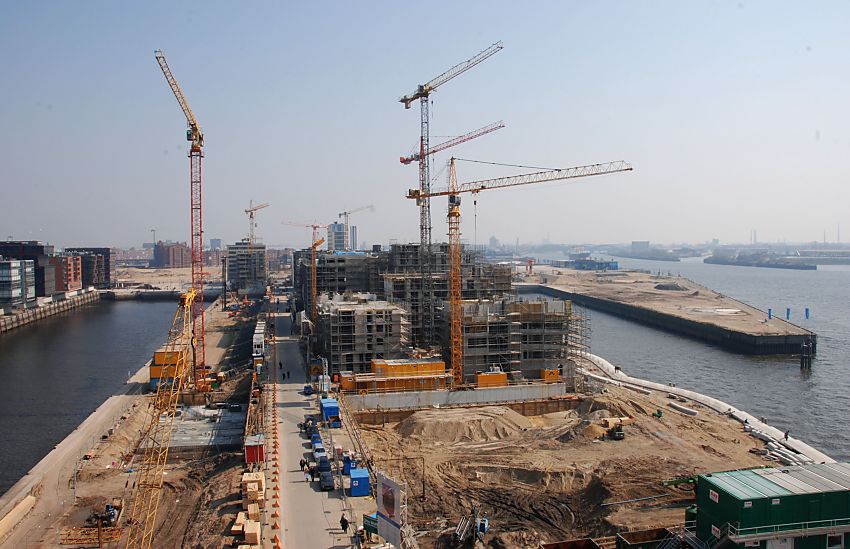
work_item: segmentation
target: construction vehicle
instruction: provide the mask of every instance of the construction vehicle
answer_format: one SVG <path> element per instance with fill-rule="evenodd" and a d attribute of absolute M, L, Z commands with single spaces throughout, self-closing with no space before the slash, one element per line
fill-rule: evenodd
<path fill-rule="evenodd" d="M 202 205 L 202 166 L 204 137 L 199 124 L 188 103 L 177 81 L 171 72 L 162 50 L 156 50 L 155 56 L 165 78 L 180 106 L 186 119 L 187 125 L 186 138 L 192 144 L 189 151 L 190 167 L 191 273 L 191 286 L 197 296 L 193 303 L 192 318 L 194 337 L 196 344 L 193 348 L 194 383 L 197 390 L 203 391 L 210 390 L 203 384 L 205 360 L 205 330 L 203 310 L 204 305 L 203 240 Z"/>
<path fill-rule="evenodd" d="M 430 183 L 430 127 L 429 104 L 430 94 L 440 86 L 469 70 L 503 49 L 502 42 L 496 42 L 471 58 L 458 64 L 426 83 L 418 85 L 414 92 L 399 99 L 406 109 L 410 108 L 412 103 L 418 99 L 420 106 L 420 136 L 418 160 L 419 170 L 419 192 L 422 199 L 416 200 L 420 210 L 420 257 L 423 297 L 421 341 L 415 343 L 423 347 L 430 344 L 434 329 L 434 295 L 432 275 L 433 266 L 430 257 L 431 246 Z"/>
<path fill-rule="evenodd" d="M 164 479 L 164 471 L 173 431 L 174 419 L 177 414 L 179 396 L 184 387 L 192 383 L 191 360 L 190 354 L 197 342 L 193 336 L 193 307 L 198 295 L 193 288 L 180 297 L 179 305 L 174 315 L 165 347 L 165 355 L 175 357 L 173 379 L 163 378 L 157 386 L 156 392 L 150 401 L 141 443 L 143 456 L 136 470 L 132 488 L 135 492 L 130 517 L 127 523 L 129 531 L 126 544 L 127 548 L 150 548 L 153 542 L 156 517 Z"/>
<path fill-rule="evenodd" d="M 452 540 L 457 548 L 467 545 L 471 542 L 476 540 L 484 544 L 483 535 L 489 531 L 489 519 L 480 515 L 480 509 L 476 506 L 469 515 L 462 515 L 452 535 Z"/>
<path fill-rule="evenodd" d="M 351 242 L 350 219 L 351 214 L 366 210 L 374 212 L 374 205 L 369 205 L 360 207 L 349 211 L 345 211 L 338 214 L 338 218 L 344 218 L 345 236 L 345 242 L 343 247 L 345 251 L 352 251 L 356 246 L 356 242 Z"/>
<path fill-rule="evenodd" d="M 619 424 L 621 425 L 617 425 L 607 430 L 607 435 L 610 440 L 624 440 L 625 434 L 623 429 L 623 425 Z"/>
<path fill-rule="evenodd" d="M 416 200 L 418 204 L 425 198 L 440 196 L 448 196 L 448 210 L 447 215 L 449 243 L 449 271 L 450 333 L 451 363 L 454 389 L 458 389 L 464 384 L 463 371 L 462 304 L 461 288 L 462 284 L 460 238 L 460 214 L 461 194 L 468 193 L 476 195 L 482 191 L 616 173 L 633 170 L 625 160 L 577 167 L 565 169 L 549 170 L 527 174 L 471 182 L 459 184 L 457 180 L 456 167 L 456 157 L 449 161 L 448 188 L 428 192 L 425 197 L 420 189 L 410 189 L 406 198 Z"/>

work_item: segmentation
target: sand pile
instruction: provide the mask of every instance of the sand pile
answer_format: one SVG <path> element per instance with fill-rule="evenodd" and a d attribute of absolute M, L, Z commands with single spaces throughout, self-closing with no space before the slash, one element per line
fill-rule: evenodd
<path fill-rule="evenodd" d="M 484 442 L 501 440 L 515 436 L 532 427 L 532 421 L 509 408 L 494 406 L 481 408 L 424 410 L 414 413 L 396 426 L 396 430 L 404 437 L 415 436 L 427 441 L 449 443 L 462 442 Z"/>

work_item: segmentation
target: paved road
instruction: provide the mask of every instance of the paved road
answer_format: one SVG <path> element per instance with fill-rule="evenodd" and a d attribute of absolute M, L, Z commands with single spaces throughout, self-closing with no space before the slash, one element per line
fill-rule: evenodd
<path fill-rule="evenodd" d="M 343 508 L 343 501 L 338 490 L 322 493 L 317 482 L 308 484 L 299 468 L 299 460 L 310 455 L 309 444 L 296 425 L 304 419 L 304 414 L 317 411 L 315 397 L 305 397 L 300 393 L 306 380 L 305 364 L 301 355 L 297 336 L 289 336 L 290 322 L 288 313 L 275 318 L 276 333 L 286 336 L 277 338 L 276 348 L 277 360 L 283 362 L 283 369 L 276 372 L 278 381 L 277 407 L 278 429 L 280 440 L 279 465 L 280 470 L 283 543 L 284 548 L 351 548 L 351 537 L 342 533 L 339 523 Z M 291 376 L 284 381 L 283 376 L 288 370 Z"/>

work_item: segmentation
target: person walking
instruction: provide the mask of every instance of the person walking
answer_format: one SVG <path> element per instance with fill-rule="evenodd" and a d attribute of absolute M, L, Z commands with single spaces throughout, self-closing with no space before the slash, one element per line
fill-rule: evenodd
<path fill-rule="evenodd" d="M 784 440 L 787 441 L 789 440 L 790 431 L 788 430 L 786 430 L 784 434 Z"/>
<path fill-rule="evenodd" d="M 299 462 L 300 469 L 303 471 L 305 462 L 305 459 L 302 458 Z"/>
<path fill-rule="evenodd" d="M 304 474 L 305 482 L 309 483 L 311 480 L 311 478 L 308 471 L 305 468 Z"/>
<path fill-rule="evenodd" d="M 339 522 L 342 530 L 342 532 L 347 534 L 349 526 L 349 522 L 347 518 L 343 512 Z"/>

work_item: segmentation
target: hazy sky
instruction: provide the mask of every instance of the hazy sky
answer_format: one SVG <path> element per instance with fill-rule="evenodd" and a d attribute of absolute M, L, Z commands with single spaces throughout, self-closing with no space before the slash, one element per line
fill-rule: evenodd
<path fill-rule="evenodd" d="M 152 226 L 160 239 L 188 240 L 188 168 L 184 119 L 155 61 L 153 50 L 162 48 L 205 132 L 204 236 L 234 241 L 247 233 L 248 200 L 273 204 L 258 215 L 258 233 L 267 244 L 306 244 L 309 230 L 283 226 L 281 220 L 333 222 L 340 211 L 372 203 L 377 210 L 351 216 L 362 241 L 418 240 L 418 210 L 403 194 L 417 183 L 417 168 L 397 161 L 416 146 L 419 132 L 418 105 L 406 111 L 397 98 L 500 39 L 506 49 L 433 93 L 432 142 L 503 119 L 507 128 L 451 150 L 455 156 L 537 166 L 565 167 L 622 159 L 633 162 L 635 172 L 482 194 L 478 196 L 477 240 L 576 242 L 746 240 L 754 227 L 761 241 L 822 240 L 825 228 L 832 240 L 840 223 L 850 239 L 850 4 L 843 2 L 430 2 L 421 9 L 401 2 L 0 2 L 0 47 L 5 54 L 0 99 L 0 237 L 43 239 L 59 245 L 137 245 L 149 239 Z M 461 164 L 461 181 L 518 171 Z M 432 207 L 435 241 L 445 234 L 445 199 L 435 199 Z M 475 212 L 470 198 L 464 200 L 464 238 L 473 241 Z M 435 157 L 433 174 L 442 171 L 448 155 Z"/>

